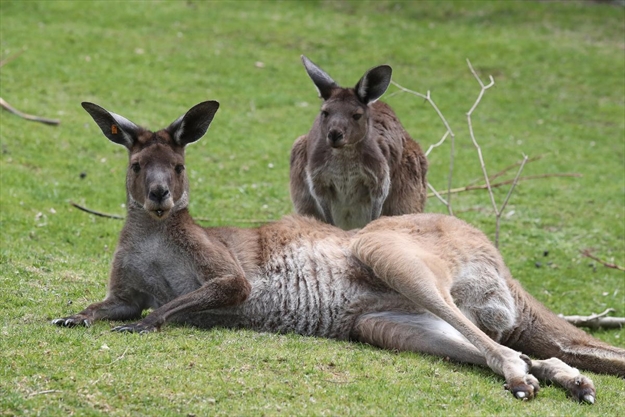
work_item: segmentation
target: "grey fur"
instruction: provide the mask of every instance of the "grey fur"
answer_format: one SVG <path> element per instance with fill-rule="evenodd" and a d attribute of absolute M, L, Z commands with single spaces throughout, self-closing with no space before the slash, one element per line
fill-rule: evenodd
<path fill-rule="evenodd" d="M 564 387 L 573 398 L 592 403 L 595 399 L 595 385 L 572 366 L 625 377 L 625 350 L 602 343 L 558 317 L 524 291 L 511 276 L 497 250 L 480 231 L 453 217 L 432 214 L 408 215 L 377 219 L 361 230 L 348 232 L 308 217 L 290 216 L 255 229 L 229 228 L 202 228 L 194 222 L 188 211 L 188 181 L 184 168 L 184 151 L 174 129 L 153 133 L 142 129 L 129 148 L 129 168 L 127 172 L 128 215 L 115 252 L 106 298 L 71 316 L 52 320 L 58 326 L 89 325 L 97 320 L 140 320 L 113 328 L 125 332 L 153 332 L 169 322 L 186 323 L 208 329 L 219 326 L 355 340 L 389 349 L 423 352 L 485 366 L 505 378 L 507 387 L 517 398 L 532 399 L 540 387 L 536 377 L 547 378 Z M 183 122 L 188 132 L 199 132 L 213 116 L 219 105 L 208 101 Z M 151 194 L 155 188 L 168 191 L 155 197 Z M 546 359 L 533 362 L 526 354 Z M 143 310 L 153 310 L 141 320 Z"/>
<path fill-rule="evenodd" d="M 303 55 L 302 60 L 308 74 L 324 100 L 320 112 L 308 134 L 298 138 L 292 147 L 290 165 L 290 192 L 296 213 L 313 217 L 346 230 L 362 227 L 383 215 L 388 216 L 422 212 L 425 204 L 427 184 L 427 160 L 420 147 L 407 133 L 390 107 L 377 99 L 386 91 L 391 79 L 391 66 L 383 65 L 368 70 L 353 88 L 342 88 L 326 73 Z"/>

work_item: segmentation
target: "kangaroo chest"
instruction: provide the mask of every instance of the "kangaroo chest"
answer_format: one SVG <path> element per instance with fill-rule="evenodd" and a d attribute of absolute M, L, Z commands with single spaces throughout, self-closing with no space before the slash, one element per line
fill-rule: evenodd
<path fill-rule="evenodd" d="M 390 182 L 389 172 L 386 161 L 376 161 L 382 168 L 369 165 L 353 155 L 333 155 L 327 163 L 319 169 L 310 173 L 311 192 L 321 207 L 328 206 L 335 224 L 344 229 L 350 229 L 362 227 L 373 219 L 372 214 L 375 204 L 382 204 L 388 193 Z"/>
<path fill-rule="evenodd" d="M 119 246 L 115 256 L 114 267 L 126 286 L 131 287 L 137 291 L 149 296 L 149 303 L 147 307 L 156 308 L 182 295 L 195 290 L 200 287 L 203 281 L 195 264 L 190 254 L 185 251 L 159 233 L 153 233 L 133 238 L 132 242 L 124 242 Z"/>

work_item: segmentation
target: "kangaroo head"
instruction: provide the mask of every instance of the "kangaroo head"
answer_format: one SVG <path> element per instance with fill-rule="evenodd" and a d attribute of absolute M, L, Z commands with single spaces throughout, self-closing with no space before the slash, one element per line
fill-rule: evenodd
<path fill-rule="evenodd" d="M 129 152 L 129 161 L 126 179 L 127 196 L 129 208 L 141 208 L 154 218 L 160 220 L 167 218 L 171 212 L 187 207 L 189 187 L 184 164 L 184 154 L 185 146 L 198 140 L 205 134 L 219 106 L 217 101 L 207 101 L 196 105 L 166 128 L 154 133 L 135 124 L 122 116 L 112 113 L 93 103 L 83 102 L 82 106 L 91 116 L 108 139 L 127 148 Z"/>
<path fill-rule="evenodd" d="M 358 82 L 354 88 L 342 88 L 325 72 L 302 54 L 302 60 L 308 74 L 317 88 L 320 96 L 324 101 L 321 107 L 321 111 L 318 117 L 318 125 L 322 135 L 333 148 L 337 148 L 358 143 L 367 136 L 369 123 L 369 105 L 378 100 L 384 93 L 390 84 L 392 72 L 391 66 L 385 65 L 377 66 L 367 71 Z"/>

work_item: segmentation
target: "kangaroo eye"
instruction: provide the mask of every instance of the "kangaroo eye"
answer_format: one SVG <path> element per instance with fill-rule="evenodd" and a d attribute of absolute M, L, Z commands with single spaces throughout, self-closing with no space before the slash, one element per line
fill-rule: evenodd
<path fill-rule="evenodd" d="M 321 113 L 323 117 L 327 117 L 329 114 L 327 111 L 323 110 L 322 109 Z"/>
<path fill-rule="evenodd" d="M 177 164 L 179 165 L 176 165 L 175 169 L 176 173 L 180 174 L 185 169 L 184 165 L 181 164 Z"/>
<path fill-rule="evenodd" d="M 356 119 L 356 121 L 360 119 L 361 119 L 362 115 L 361 113 L 357 113 L 352 116 L 355 121 Z"/>
<path fill-rule="evenodd" d="M 141 168 L 139 163 L 133 163 L 131 166 L 132 170 L 136 173 L 138 173 L 139 172 Z"/>

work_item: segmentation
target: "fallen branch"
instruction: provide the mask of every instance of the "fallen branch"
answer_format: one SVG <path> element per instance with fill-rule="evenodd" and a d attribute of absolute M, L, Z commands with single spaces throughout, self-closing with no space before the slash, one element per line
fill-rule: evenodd
<path fill-rule="evenodd" d="M 249 224 L 265 224 L 270 222 L 274 220 L 268 219 L 244 219 L 210 218 L 194 217 L 195 220 L 202 222 L 216 223 L 217 222 L 223 223 L 224 222 L 228 223 Z M 118 220 L 124 220 L 125 217 L 117 215 L 109 214 L 93 210 L 80 205 L 70 200 L 70 205 L 80 210 L 85 212 L 96 216 Z"/>
<path fill-rule="evenodd" d="M 0 106 L 6 110 L 18 116 L 27 120 L 34 121 L 46 124 L 53 125 L 57 125 L 61 122 L 57 119 L 50 119 L 24 113 L 16 109 L 7 103 L 4 99 L 0 98 Z M 6 58 L 0 61 L 0 68 L 20 56 L 24 51 L 23 49 Z"/>
<path fill-rule="evenodd" d="M 513 164 L 506 167 L 497 173 L 489 177 L 491 181 L 501 176 L 510 170 L 519 166 L 524 162 L 522 160 L 521 162 L 517 162 Z M 530 163 L 542 159 L 544 155 L 540 155 L 527 159 L 526 163 Z"/>
<path fill-rule="evenodd" d="M 546 178 L 555 177 L 582 177 L 582 174 L 576 173 L 556 173 L 552 174 L 546 174 L 527 176 L 517 178 L 517 182 Z M 489 185 L 483 184 L 479 185 L 468 185 L 464 187 L 456 188 L 449 191 L 453 194 L 467 191 L 478 190 L 487 190 Z M 495 188 L 514 183 L 514 179 L 494 183 L 490 183 L 490 188 Z M 427 195 L 429 197 L 433 197 L 436 195 L 432 193 Z"/>
<path fill-rule="evenodd" d="M 29 398 L 34 396 L 53 393 L 59 393 L 63 391 L 59 390 L 51 389 L 52 390 L 47 390 L 30 393 L 28 396 Z"/>
<path fill-rule="evenodd" d="M 591 253 L 589 249 L 583 249 L 585 250 L 580 250 L 581 254 L 584 256 L 594 260 L 598 262 L 606 267 L 623 271 L 625 271 L 625 267 L 621 266 L 617 264 L 607 262 L 600 259 L 591 254 Z"/>
<path fill-rule="evenodd" d="M 6 110 L 18 116 L 27 120 L 34 121 L 50 125 L 57 125 L 61 122 L 57 119 L 50 119 L 24 113 L 14 108 L 7 103 L 4 99 L 0 98 L 0 106 Z"/>
<path fill-rule="evenodd" d="M 597 314 L 592 314 L 589 316 L 578 316 L 580 315 L 565 316 L 561 314 L 558 316 L 563 318 L 568 322 L 578 327 L 582 327 L 594 329 L 602 328 L 607 329 L 622 328 L 625 324 L 625 317 L 605 317 L 610 313 L 616 311 L 612 308 L 607 308 L 604 312 Z"/>
<path fill-rule="evenodd" d="M 26 49 L 23 49 L 19 51 L 2 60 L 0 60 L 0 67 L 1 67 L 12 61 L 21 55 L 25 50 Z"/>
<path fill-rule="evenodd" d="M 119 220 L 123 220 L 124 218 L 123 216 L 113 215 L 104 213 L 89 209 L 71 201 L 70 200 L 70 205 L 78 209 L 88 213 L 91 214 L 101 217 L 114 219 Z"/>

